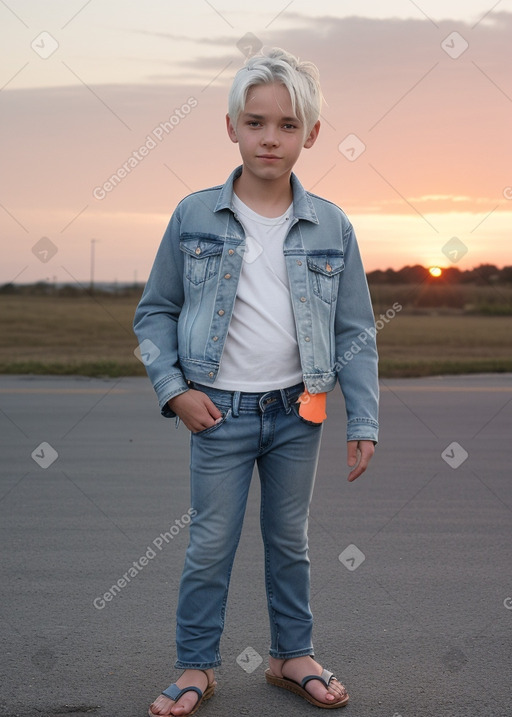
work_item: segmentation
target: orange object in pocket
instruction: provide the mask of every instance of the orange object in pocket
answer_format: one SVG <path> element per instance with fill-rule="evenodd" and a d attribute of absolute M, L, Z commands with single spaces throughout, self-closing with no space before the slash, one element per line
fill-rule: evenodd
<path fill-rule="evenodd" d="M 326 398 L 327 394 L 325 392 L 321 393 L 311 394 L 306 390 L 299 396 L 299 415 L 306 420 L 315 423 L 322 423 L 327 418 L 326 409 Z"/>

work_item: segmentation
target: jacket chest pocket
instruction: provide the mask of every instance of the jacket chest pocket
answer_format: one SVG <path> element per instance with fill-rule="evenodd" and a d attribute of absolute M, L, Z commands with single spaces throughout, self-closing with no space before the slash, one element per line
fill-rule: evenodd
<path fill-rule="evenodd" d="M 344 269 L 344 261 L 343 254 L 315 254 L 307 256 L 308 271 L 313 293 L 324 302 L 331 304 L 336 298 L 338 291 L 339 281 L 341 273 Z"/>
<path fill-rule="evenodd" d="M 184 271 L 186 279 L 195 285 L 200 285 L 218 274 L 224 243 L 221 238 L 211 235 L 196 233 L 194 234 L 182 234 L 180 242 L 180 248 L 184 253 Z"/>

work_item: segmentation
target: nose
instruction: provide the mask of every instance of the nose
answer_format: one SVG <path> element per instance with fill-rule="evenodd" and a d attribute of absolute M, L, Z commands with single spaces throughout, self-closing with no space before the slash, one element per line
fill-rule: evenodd
<path fill-rule="evenodd" d="M 265 131 L 263 132 L 261 141 L 263 146 L 278 146 L 279 142 L 277 131 L 277 129 L 268 125 L 265 126 Z"/>

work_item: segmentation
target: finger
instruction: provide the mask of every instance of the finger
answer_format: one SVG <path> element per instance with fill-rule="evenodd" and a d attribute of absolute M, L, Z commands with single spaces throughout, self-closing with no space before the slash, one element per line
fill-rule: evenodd
<path fill-rule="evenodd" d="M 222 413 L 209 397 L 205 394 L 203 394 L 204 398 L 204 404 L 209 414 L 215 419 L 222 418 Z"/>
<path fill-rule="evenodd" d="M 366 442 L 359 443 L 359 462 L 355 468 L 351 472 L 348 477 L 348 481 L 351 482 L 361 475 L 365 472 L 372 457 L 374 453 L 374 449 L 373 444 Z"/>
<path fill-rule="evenodd" d="M 348 480 L 350 482 L 354 481 L 357 478 L 366 470 L 367 465 L 363 465 L 362 460 L 357 466 L 356 468 L 355 468 L 349 473 Z"/>
<path fill-rule="evenodd" d="M 357 462 L 358 452 L 358 441 L 347 441 L 347 463 L 349 467 L 355 466 Z"/>
<path fill-rule="evenodd" d="M 220 419 L 214 419 L 209 413 L 205 412 L 204 414 L 191 420 L 193 426 L 193 430 L 200 431 L 209 428 L 218 423 L 222 420 L 222 416 Z"/>

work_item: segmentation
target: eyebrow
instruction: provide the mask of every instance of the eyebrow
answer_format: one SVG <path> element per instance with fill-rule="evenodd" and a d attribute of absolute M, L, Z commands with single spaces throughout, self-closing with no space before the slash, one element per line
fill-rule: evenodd
<path fill-rule="evenodd" d="M 253 113 L 247 112 L 242 115 L 247 118 L 251 118 L 257 120 L 264 120 L 265 116 Z M 286 122 L 290 122 L 299 123 L 299 121 L 297 117 L 282 117 L 279 121 Z"/>

